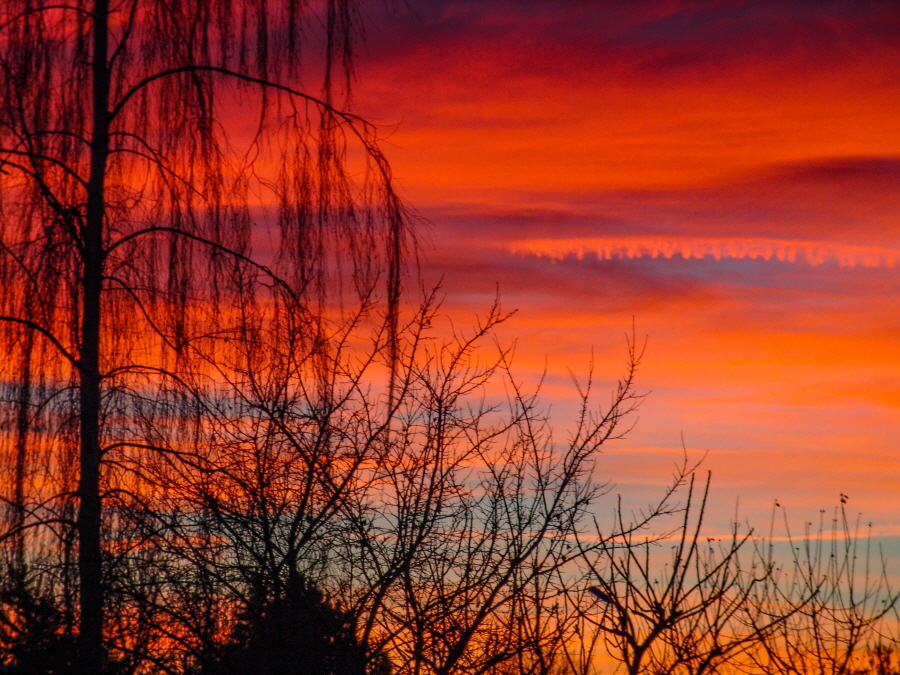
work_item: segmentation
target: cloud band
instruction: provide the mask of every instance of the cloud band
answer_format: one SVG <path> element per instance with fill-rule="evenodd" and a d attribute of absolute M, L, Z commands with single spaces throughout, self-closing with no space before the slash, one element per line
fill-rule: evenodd
<path fill-rule="evenodd" d="M 721 259 L 743 259 L 790 262 L 802 261 L 814 266 L 836 261 L 841 267 L 896 267 L 900 261 L 900 249 L 849 245 L 807 240 L 792 240 L 769 238 L 704 238 L 682 237 L 628 237 L 624 238 L 542 239 L 520 240 L 504 245 L 513 254 L 538 256 L 556 262 L 572 257 L 580 260 L 592 255 L 601 260 L 647 258 Z"/>

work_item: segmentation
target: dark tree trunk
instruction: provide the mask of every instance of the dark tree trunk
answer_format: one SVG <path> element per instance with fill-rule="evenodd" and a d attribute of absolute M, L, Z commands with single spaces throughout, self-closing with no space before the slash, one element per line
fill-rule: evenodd
<path fill-rule="evenodd" d="M 30 330 L 25 336 L 19 376 L 20 385 L 18 393 L 15 440 L 15 453 L 13 477 L 13 516 L 11 525 L 15 533 L 12 542 L 12 557 L 10 573 L 11 581 L 15 587 L 24 588 L 26 563 L 24 527 L 26 518 L 25 503 L 25 482 L 29 459 L 28 454 L 28 443 L 30 420 L 29 408 L 31 400 L 32 380 L 32 364 L 34 344 L 34 333 Z M 29 309 L 32 303 L 28 303 Z"/>
<path fill-rule="evenodd" d="M 100 362 L 101 298 L 103 271 L 103 226 L 105 206 L 104 185 L 109 146 L 109 112 L 110 78 L 107 61 L 107 26 L 109 7 L 108 0 L 96 0 L 93 15 L 93 55 L 92 66 L 93 130 L 91 144 L 91 161 L 86 218 L 83 231 L 83 288 L 80 361 L 80 477 L 78 489 L 79 508 L 77 520 L 79 539 L 78 567 L 80 600 L 79 665 L 84 674 L 98 675 L 103 668 L 103 596 L 101 551 L 100 440 L 100 417 L 101 387 Z"/>

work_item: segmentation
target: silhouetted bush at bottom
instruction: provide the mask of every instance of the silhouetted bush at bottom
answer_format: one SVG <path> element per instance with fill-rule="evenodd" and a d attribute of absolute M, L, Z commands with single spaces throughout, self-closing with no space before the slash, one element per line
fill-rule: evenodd
<path fill-rule="evenodd" d="M 895 649 L 892 645 L 878 643 L 873 648 L 868 651 L 866 658 L 866 663 L 864 666 L 852 671 L 852 675 L 900 675 L 900 663 L 895 659 L 896 653 Z"/>
<path fill-rule="evenodd" d="M 217 657 L 208 661 L 198 670 L 198 675 L 366 675 L 366 646 L 356 638 L 354 618 L 348 613 L 331 606 L 315 586 L 301 577 L 295 577 L 277 597 L 261 597 L 249 603 L 239 618 L 228 641 L 219 648 Z M 370 675 L 389 675 L 391 669 L 386 657 L 382 656 Z"/>
<path fill-rule="evenodd" d="M 71 672 L 75 653 L 75 638 L 66 625 L 65 616 L 51 598 L 31 588 L 24 583 L 12 581 L 7 577 L 0 590 L 0 675 L 66 675 Z"/>

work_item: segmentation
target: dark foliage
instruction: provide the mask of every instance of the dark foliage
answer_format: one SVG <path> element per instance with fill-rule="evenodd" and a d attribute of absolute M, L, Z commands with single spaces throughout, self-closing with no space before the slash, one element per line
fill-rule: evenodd
<path fill-rule="evenodd" d="M 264 591 L 259 591 L 238 618 L 229 641 L 219 648 L 217 657 L 211 659 L 196 672 L 200 675 L 366 675 L 367 647 L 357 639 L 353 614 L 331 606 L 314 584 L 296 575 L 281 592 L 274 596 Z M 388 675 L 390 671 L 387 659 L 382 657 L 376 667 L 368 672 L 372 675 Z"/>
<path fill-rule="evenodd" d="M 71 672 L 75 657 L 75 640 L 69 621 L 50 595 L 9 576 L 0 592 L 0 675 L 64 675 Z"/>
<path fill-rule="evenodd" d="M 897 658 L 897 651 L 891 644 L 878 643 L 874 648 L 869 651 L 866 660 L 866 664 L 854 672 L 853 675 L 900 675 L 900 662 Z"/>

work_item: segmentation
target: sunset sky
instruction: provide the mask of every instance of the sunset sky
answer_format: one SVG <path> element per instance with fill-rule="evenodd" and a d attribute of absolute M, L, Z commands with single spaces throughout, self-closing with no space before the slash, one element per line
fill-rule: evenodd
<path fill-rule="evenodd" d="M 684 444 L 714 472 L 714 497 L 720 525 L 732 514 L 739 496 L 741 517 L 765 521 L 776 498 L 799 520 L 811 518 L 847 493 L 852 514 L 861 511 L 881 534 L 900 534 L 900 105 L 900 6 L 896 2 L 584 1 L 414 1 L 411 8 L 371 3 L 354 107 L 381 127 L 403 197 L 429 221 L 419 233 L 424 278 L 443 279 L 447 310 L 456 317 L 485 312 L 498 288 L 505 308 L 519 310 L 502 332 L 503 340 L 517 340 L 516 371 L 529 382 L 548 369 L 543 392 L 563 435 L 576 393 L 569 373 L 586 374 L 593 349 L 601 384 L 608 387 L 622 368 L 630 322 L 649 341 L 638 385 L 650 394 L 628 439 L 611 446 L 598 469 L 636 502 L 665 481 Z"/>

